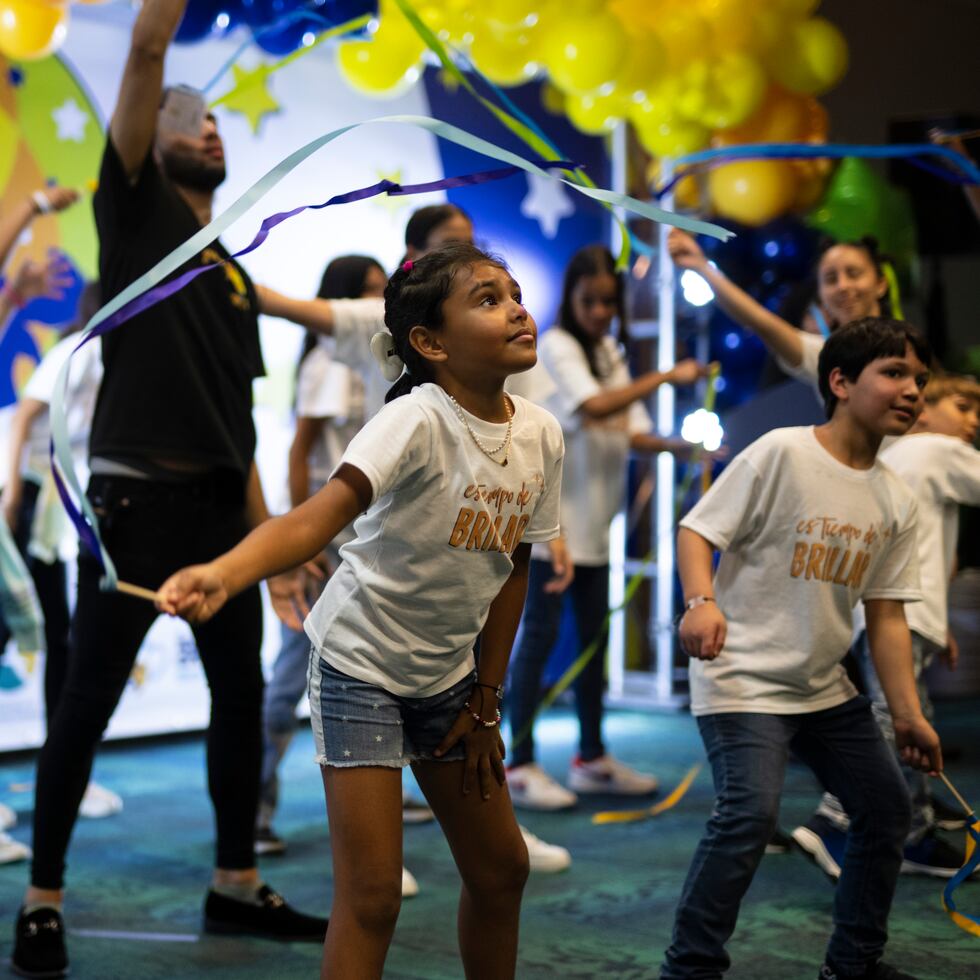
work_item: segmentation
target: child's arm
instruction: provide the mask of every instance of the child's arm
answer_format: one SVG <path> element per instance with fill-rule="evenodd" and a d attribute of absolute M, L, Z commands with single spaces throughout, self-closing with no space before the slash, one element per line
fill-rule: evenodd
<path fill-rule="evenodd" d="M 294 299 L 262 285 L 256 285 L 260 313 L 289 320 L 308 329 L 324 335 L 332 335 L 334 324 L 333 312 L 330 300 L 317 298 L 311 299 Z"/>
<path fill-rule="evenodd" d="M 702 250 L 693 237 L 674 227 L 668 235 L 668 248 L 672 259 L 678 267 L 695 271 L 709 283 L 722 310 L 744 327 L 757 335 L 772 352 L 794 368 L 799 366 L 803 359 L 803 347 L 800 331 L 764 307 L 709 263 Z"/>
<path fill-rule="evenodd" d="M 712 562 L 714 547 L 708 540 L 688 528 L 682 527 L 678 535 L 677 556 L 678 568 L 684 594 L 685 604 L 696 597 L 704 597 L 707 601 L 686 611 L 680 622 L 679 636 L 682 647 L 689 656 L 705 660 L 714 660 L 722 650 L 727 632 L 727 623 L 714 598 L 712 575 Z"/>
<path fill-rule="evenodd" d="M 865 603 L 867 633 L 872 660 L 887 701 L 892 718 L 896 739 L 903 761 L 909 765 L 935 774 L 943 770 L 941 746 L 938 736 L 923 715 L 915 684 L 910 632 L 906 621 L 902 602 L 889 599 L 867 599 Z"/>
<path fill-rule="evenodd" d="M 233 549 L 209 563 L 186 568 L 174 574 L 162 585 L 157 594 L 157 608 L 171 615 L 178 615 L 193 623 L 206 622 L 232 597 L 260 580 L 292 569 L 316 557 L 337 534 L 370 505 L 372 494 L 370 482 L 360 470 L 345 463 L 324 488 L 299 507 L 282 516 L 264 521 Z"/>
<path fill-rule="evenodd" d="M 651 371 L 642 375 L 628 384 L 621 387 L 605 389 L 582 402 L 578 409 L 581 413 L 590 418 L 600 419 L 624 410 L 635 402 L 648 396 L 663 384 L 672 384 L 678 386 L 691 385 L 701 378 L 708 377 L 709 367 L 689 357 L 679 362 L 672 368 L 665 372 Z"/>
<path fill-rule="evenodd" d="M 16 527 L 23 490 L 23 478 L 21 467 L 24 447 L 34 421 L 47 410 L 48 406 L 45 402 L 23 396 L 18 404 L 11 421 L 9 440 L 9 468 L 8 481 L 2 492 L 2 501 L 4 516 L 12 532 Z"/>
<path fill-rule="evenodd" d="M 630 447 L 634 452 L 653 454 L 663 452 L 668 452 L 681 459 L 687 459 L 697 450 L 700 458 L 711 460 L 722 460 L 728 457 L 728 449 L 724 447 L 714 451 L 704 450 L 699 444 L 691 443 L 684 439 L 671 437 L 664 437 L 647 433 L 634 433 L 630 438 Z"/>
<path fill-rule="evenodd" d="M 47 187 L 38 190 L 14 203 L 0 221 L 0 271 L 4 267 L 11 251 L 25 229 L 40 215 L 63 210 L 78 200 L 78 192 L 70 188 L 56 187 Z"/>
<path fill-rule="evenodd" d="M 493 689 L 503 687 L 507 666 L 522 613 L 526 595 L 531 546 L 521 543 L 512 555 L 514 566 L 510 575 L 491 604 L 485 624 L 481 634 L 477 682 L 470 699 L 470 708 L 485 721 L 493 722 L 499 706 Z M 465 739 L 467 752 L 463 778 L 463 793 L 467 794 L 478 783 L 482 799 L 490 799 L 493 777 L 501 787 L 506 779 L 503 761 L 505 751 L 498 724 L 488 728 L 479 724 L 468 709 L 464 709 L 433 755 L 440 757 L 461 739 Z"/>
<path fill-rule="evenodd" d="M 554 577 L 544 585 L 544 592 L 551 594 L 562 594 L 574 580 L 575 569 L 564 537 L 558 537 L 547 542 Z"/>

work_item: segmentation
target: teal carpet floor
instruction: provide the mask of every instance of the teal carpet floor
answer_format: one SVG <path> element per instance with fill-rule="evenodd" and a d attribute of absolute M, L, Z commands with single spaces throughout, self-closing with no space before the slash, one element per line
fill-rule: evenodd
<path fill-rule="evenodd" d="M 319 950 L 312 946 L 200 935 L 199 916 L 211 858 L 212 821 L 205 788 L 202 744 L 196 739 L 105 749 L 97 760 L 96 778 L 125 797 L 124 813 L 106 820 L 79 822 L 70 854 L 67 918 L 73 977 L 88 980 L 154 980 L 312 978 L 318 975 Z M 550 978 L 621 980 L 656 977 L 661 954 L 669 939 L 674 905 L 712 799 L 709 776 L 703 771 L 682 801 L 671 811 L 644 823 L 599 827 L 591 825 L 592 812 L 624 805 L 609 799 L 591 799 L 569 814 L 523 814 L 533 833 L 570 848 L 575 862 L 569 871 L 556 876 L 532 876 L 524 898 L 519 977 L 534 980 Z M 743 906 L 738 929 L 730 945 L 733 980 L 811 980 L 816 977 L 830 925 L 833 888 L 801 855 L 795 853 L 766 857 Z M 455 946 L 456 874 L 437 825 L 406 827 L 406 862 L 420 882 L 421 894 L 404 904 L 385 972 L 393 980 L 438 980 L 462 977 Z M 290 841 L 287 855 L 262 860 L 264 876 L 300 909 L 327 913 L 331 897 L 329 852 L 321 789 L 308 730 L 299 733 L 284 766 L 283 802 L 277 830 Z M 889 961 L 923 980 L 976 980 L 980 975 L 980 941 L 953 926 L 940 906 L 941 883 L 934 879 L 902 877 L 892 914 Z M 618 711 L 608 714 L 607 741 L 623 760 L 657 773 L 668 790 L 703 753 L 693 720 L 686 716 Z M 956 785 L 973 801 L 980 801 L 980 748 L 976 745 L 978 703 L 941 704 L 944 742 L 961 750 L 947 768 Z M 0 761 L 0 800 L 16 808 L 22 823 L 13 833 L 25 840 L 29 832 L 33 772 L 30 760 Z M 567 710 L 556 710 L 540 726 L 543 765 L 561 776 L 573 751 L 575 727 Z M 789 829 L 808 815 L 817 799 L 817 785 L 807 770 L 794 766 L 787 778 L 781 823 Z M 0 866 L 0 916 L 11 924 L 28 870 L 25 864 Z M 958 892 L 960 908 L 980 916 L 980 884 L 967 884 Z M 9 958 L 11 930 L 5 924 L 0 933 L 0 972 Z"/>

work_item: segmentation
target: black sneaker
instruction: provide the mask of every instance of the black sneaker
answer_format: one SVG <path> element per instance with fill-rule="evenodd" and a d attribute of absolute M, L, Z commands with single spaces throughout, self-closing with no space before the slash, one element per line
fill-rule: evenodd
<path fill-rule="evenodd" d="M 26 915 L 22 907 L 15 925 L 15 944 L 11 962 L 11 970 L 19 976 L 41 980 L 45 978 L 60 978 L 68 975 L 68 960 L 64 936 L 64 921 L 59 911 L 51 907 L 41 907 Z"/>
<path fill-rule="evenodd" d="M 930 830 L 918 843 L 904 847 L 901 873 L 947 878 L 953 877 L 965 863 L 966 859 L 964 849 L 952 844 Z"/>
<path fill-rule="evenodd" d="M 281 855 L 287 850 L 287 843 L 273 831 L 271 827 L 256 827 L 254 839 L 254 850 L 256 855 Z"/>
<path fill-rule="evenodd" d="M 822 967 L 818 976 L 817 980 L 916 980 L 916 978 L 881 961 L 867 968 L 862 974 L 843 974 L 828 960 Z"/>
<path fill-rule="evenodd" d="M 935 827 L 947 831 L 964 830 L 968 823 L 967 817 L 960 808 L 953 807 L 939 799 L 931 799 L 931 805 L 933 810 Z"/>
<path fill-rule="evenodd" d="M 792 837 L 777 826 L 774 830 L 765 848 L 765 855 L 784 854 L 790 852 L 794 846 L 794 842 Z"/>
<path fill-rule="evenodd" d="M 325 939 L 328 923 L 328 919 L 305 915 L 290 907 L 281 896 L 267 885 L 262 885 L 257 896 L 259 904 L 237 900 L 209 889 L 204 906 L 204 932 L 229 935 L 244 934 L 286 941 L 306 941 L 322 943 Z"/>

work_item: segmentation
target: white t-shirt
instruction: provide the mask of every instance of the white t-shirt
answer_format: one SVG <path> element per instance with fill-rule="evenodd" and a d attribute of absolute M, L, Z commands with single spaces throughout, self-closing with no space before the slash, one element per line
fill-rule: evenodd
<path fill-rule="evenodd" d="M 304 357 L 298 373 L 295 413 L 299 417 L 325 420 L 321 438 L 312 449 L 309 457 L 311 494 L 324 485 L 338 465 L 349 442 L 364 424 L 364 385 L 357 374 L 331 357 L 327 345 L 320 343 Z"/>
<path fill-rule="evenodd" d="M 775 429 L 754 442 L 733 460 L 716 483 L 681 522 L 723 552 L 714 580 L 715 597 L 729 624 L 724 648 L 714 661 L 691 660 L 692 711 L 696 715 L 725 712 L 803 713 L 832 708 L 856 694 L 840 663 L 851 642 L 851 611 L 859 599 L 893 599 L 911 603 L 920 599 L 916 536 L 916 502 L 909 488 L 879 460 L 868 471 L 848 467 L 831 456 L 818 441 L 811 426 Z"/>
<path fill-rule="evenodd" d="M 879 458 L 909 486 L 918 504 L 918 550 L 923 600 L 908 607 L 905 615 L 910 628 L 941 647 L 946 647 L 948 626 L 947 605 L 948 585 L 954 562 L 958 532 L 959 504 L 980 505 L 980 452 L 958 438 L 930 433 L 919 433 L 902 437 L 881 451 Z"/>
<path fill-rule="evenodd" d="M 825 343 L 825 337 L 806 331 L 800 331 L 800 337 L 802 345 L 802 359 L 799 365 L 793 366 L 777 355 L 775 359 L 780 368 L 788 375 L 798 380 L 811 383 L 814 387 L 818 386 L 819 371 L 818 367 L 819 355 Z"/>
<path fill-rule="evenodd" d="M 622 388 L 632 381 L 621 346 L 609 335 L 602 337 L 594 351 L 600 378 L 593 376 L 581 344 L 568 331 L 556 326 L 543 333 L 538 342 L 538 364 L 531 371 L 508 378 L 508 390 L 527 391 L 529 397 L 556 416 L 561 426 L 566 445 L 561 506 L 561 526 L 574 564 L 597 567 L 609 562 L 609 523 L 624 504 L 630 438 L 634 434 L 651 432 L 653 422 L 640 400 L 633 403 L 625 410 L 595 421 L 577 410 L 585 401 L 604 390 Z"/>
<path fill-rule="evenodd" d="M 426 383 L 384 407 L 353 439 L 342 460 L 366 474 L 373 491 L 371 507 L 355 521 L 356 539 L 341 548 L 342 562 L 306 621 L 305 629 L 322 657 L 336 669 L 401 696 L 428 697 L 449 688 L 474 668 L 473 643 L 482 629 L 490 606 L 514 567 L 510 555 L 519 543 L 546 541 L 557 537 L 563 448 L 560 426 L 547 412 L 515 395 L 511 448 L 506 468 L 492 461 L 476 445 L 442 388 Z M 469 425 L 488 446 L 501 443 L 507 428 L 466 415 Z"/>
<path fill-rule="evenodd" d="M 357 373 L 364 385 L 364 418 L 369 419 L 378 413 L 384 405 L 384 399 L 391 385 L 384 377 L 370 350 L 370 341 L 374 334 L 385 329 L 384 316 L 384 300 L 379 298 L 330 300 L 333 320 L 334 355 L 338 361 Z"/>
<path fill-rule="evenodd" d="M 87 447 L 95 403 L 102 378 L 101 344 L 97 339 L 85 344 L 72 360 L 65 403 L 68 430 L 76 469 L 87 465 Z M 74 334 L 61 340 L 45 354 L 24 388 L 22 396 L 50 405 L 53 398 L 58 374 L 80 341 L 80 334 Z M 27 443 L 25 471 L 39 481 L 49 470 L 50 425 L 48 413 L 37 416 L 31 428 Z"/>

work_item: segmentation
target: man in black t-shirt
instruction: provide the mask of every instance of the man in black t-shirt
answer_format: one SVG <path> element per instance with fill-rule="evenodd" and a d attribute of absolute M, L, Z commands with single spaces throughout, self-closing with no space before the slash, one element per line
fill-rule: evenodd
<path fill-rule="evenodd" d="M 267 515 L 254 459 L 251 381 L 263 373 L 255 292 L 244 270 L 232 263 L 198 276 L 190 285 L 103 339 L 104 374 L 90 438 L 91 479 L 87 493 L 100 520 L 100 532 L 122 579 L 154 589 L 181 566 L 211 559 L 231 547 Z M 145 0 L 137 20 L 103 159 L 94 208 L 100 243 L 100 277 L 106 302 L 211 220 L 212 194 L 225 177 L 223 148 L 214 121 L 191 92 L 170 89 L 161 100 L 164 56 L 188 0 Z M 32 877 L 17 924 L 13 966 L 20 975 L 54 977 L 68 973 L 61 909 L 65 855 L 96 747 L 127 682 L 140 644 L 157 614 L 152 603 L 99 589 L 101 570 L 93 555 L 81 554 L 67 679 L 38 762 Z M 217 846 L 214 878 L 203 909 L 205 930 L 323 941 L 327 920 L 299 914 L 261 881 L 255 866 L 253 843 L 261 760 L 261 604 L 257 588 L 232 600 L 212 622 L 194 631 L 213 700 L 207 746 L 209 789 L 215 809 Z M 189 268 L 228 257 L 217 241 L 187 263 Z"/>

